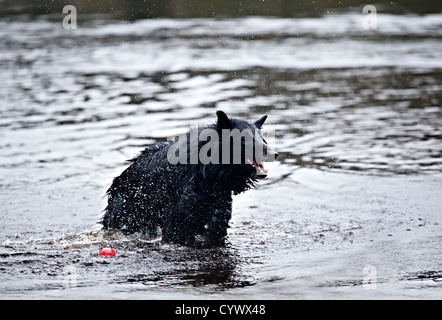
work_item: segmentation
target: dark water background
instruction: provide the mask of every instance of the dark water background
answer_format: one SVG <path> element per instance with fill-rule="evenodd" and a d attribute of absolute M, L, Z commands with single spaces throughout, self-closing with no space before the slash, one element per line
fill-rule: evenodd
<path fill-rule="evenodd" d="M 77 1 L 78 29 L 63 30 L 62 1 L 0 1 L 0 298 L 324 298 L 441 298 L 442 182 L 442 14 L 438 1 L 378 2 L 377 30 L 364 30 L 361 1 L 264 1 L 261 6 L 257 1 L 163 1 L 159 3 L 126 1 Z M 167 245 L 137 236 L 130 237 L 100 232 L 98 223 L 105 205 L 104 193 L 112 180 L 143 147 L 189 129 L 190 124 L 211 122 L 218 108 L 233 116 L 254 120 L 268 113 L 267 129 L 275 130 L 278 162 L 270 165 L 269 177 L 256 189 L 235 198 L 232 225 L 225 248 L 191 248 Z M 97 256 L 100 249 L 109 245 L 117 250 L 116 258 L 107 259 Z M 376 290 L 366 286 L 367 268 L 375 270 Z"/>

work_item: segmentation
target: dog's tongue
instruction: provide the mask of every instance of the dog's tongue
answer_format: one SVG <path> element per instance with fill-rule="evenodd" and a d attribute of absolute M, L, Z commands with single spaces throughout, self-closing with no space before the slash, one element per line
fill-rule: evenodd
<path fill-rule="evenodd" d="M 265 169 L 262 163 L 258 163 L 258 162 L 247 159 L 246 161 L 255 168 L 256 172 L 256 176 L 263 178 L 267 176 L 267 169 Z"/>
<path fill-rule="evenodd" d="M 256 170 L 257 177 L 258 176 L 267 176 L 267 169 L 265 169 L 262 163 L 258 163 L 254 161 L 253 162 L 253 166 Z"/>

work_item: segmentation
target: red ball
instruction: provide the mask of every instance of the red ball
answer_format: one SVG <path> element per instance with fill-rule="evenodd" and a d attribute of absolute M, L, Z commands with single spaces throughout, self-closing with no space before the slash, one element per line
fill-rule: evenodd
<path fill-rule="evenodd" d="M 111 248 L 103 248 L 99 253 L 100 256 L 115 256 L 116 254 L 115 250 Z"/>

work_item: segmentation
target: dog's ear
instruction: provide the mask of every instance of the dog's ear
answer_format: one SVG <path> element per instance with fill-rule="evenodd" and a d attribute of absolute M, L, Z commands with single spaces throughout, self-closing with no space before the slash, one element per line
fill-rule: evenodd
<path fill-rule="evenodd" d="M 261 129 L 268 116 L 266 115 L 264 116 L 255 122 L 254 123 L 255 126 L 259 129 Z"/>
<path fill-rule="evenodd" d="M 217 117 L 218 117 L 217 124 L 218 128 L 221 129 L 231 129 L 232 127 L 231 121 L 223 111 L 218 110 L 216 113 Z"/>

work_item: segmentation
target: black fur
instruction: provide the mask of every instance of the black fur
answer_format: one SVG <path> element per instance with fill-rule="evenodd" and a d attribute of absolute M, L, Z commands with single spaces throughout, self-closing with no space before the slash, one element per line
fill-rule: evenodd
<path fill-rule="evenodd" d="M 203 240 L 216 244 L 222 242 L 227 234 L 232 211 L 232 194 L 238 194 L 245 191 L 254 186 L 257 177 L 255 168 L 242 159 L 241 164 L 201 164 L 170 164 L 167 158 L 167 152 L 172 142 L 154 144 L 147 148 L 137 157 L 131 160 L 132 164 L 118 177 L 114 180 L 107 192 L 108 198 L 108 204 L 102 222 L 104 229 L 119 229 L 126 233 L 140 232 L 154 236 L 160 227 L 163 241 L 183 244 L 194 242 L 195 236 L 200 235 Z M 256 128 L 260 129 L 267 116 L 253 123 L 228 117 L 221 111 L 217 111 L 218 121 L 198 130 L 209 128 L 218 131 L 221 137 L 221 130 L 236 128 L 240 130 L 251 129 L 254 133 Z M 207 142 L 198 143 L 198 150 Z M 189 147 L 191 137 L 189 132 L 187 138 Z"/>

